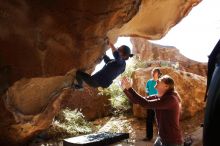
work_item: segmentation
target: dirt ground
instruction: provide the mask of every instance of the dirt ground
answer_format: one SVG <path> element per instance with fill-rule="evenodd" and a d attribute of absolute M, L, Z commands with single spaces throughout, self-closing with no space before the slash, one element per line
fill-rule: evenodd
<path fill-rule="evenodd" d="M 129 123 L 131 127 L 129 129 L 130 137 L 129 139 L 124 141 L 117 144 L 111 145 L 114 146 L 132 146 L 130 145 L 139 146 L 153 146 L 153 143 L 155 139 L 157 136 L 157 130 L 156 125 L 155 123 L 154 132 L 154 138 L 150 141 L 143 141 L 144 138 L 146 134 L 145 131 L 146 131 L 145 127 L 145 119 L 139 119 L 132 117 L 127 116 L 126 118 L 124 117 L 119 117 L 124 125 L 125 125 L 123 121 L 125 120 Z M 189 136 L 193 139 L 193 145 L 191 146 L 202 146 L 202 132 L 201 123 L 203 123 L 204 111 L 200 112 L 192 118 L 190 119 L 186 119 L 182 121 L 181 122 L 181 126 L 183 131 L 184 137 Z M 120 126 L 119 122 L 118 125 Z M 118 120 L 113 120 L 116 121 Z"/>
<path fill-rule="evenodd" d="M 106 117 L 99 119 L 98 119 L 92 122 L 94 126 L 94 131 L 99 132 L 124 132 L 129 133 L 130 137 L 129 139 L 120 142 L 115 144 L 110 145 L 113 146 L 153 146 L 153 143 L 157 135 L 157 130 L 156 125 L 155 123 L 154 130 L 154 138 L 150 141 L 147 142 L 143 140 L 145 136 L 145 122 L 146 124 L 145 119 L 140 119 L 136 118 L 131 115 L 122 115 L 118 116 Z M 190 119 L 186 119 L 182 121 L 181 122 L 181 126 L 185 137 L 187 136 L 191 136 L 193 140 L 193 145 L 191 146 L 202 146 L 202 129 L 200 126 L 203 121 L 204 111 L 197 113 L 194 117 Z M 62 142 L 61 141 L 57 142 L 53 141 L 33 141 L 32 143 L 27 146 L 63 146 Z"/>

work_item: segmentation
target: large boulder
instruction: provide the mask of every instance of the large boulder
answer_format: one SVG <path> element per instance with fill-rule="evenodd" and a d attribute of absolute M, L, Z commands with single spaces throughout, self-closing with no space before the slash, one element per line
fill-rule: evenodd
<path fill-rule="evenodd" d="M 0 74 L 1 84 L 0 115 L 1 119 L 0 128 L 0 138 L 1 146 L 8 142 L 12 144 L 19 144 L 30 138 L 40 131 L 48 127 L 56 114 L 60 109 L 63 99 L 72 97 L 70 89 L 64 89 L 70 86 L 75 75 L 75 71 L 79 69 L 92 70 L 99 60 L 107 48 L 106 40 L 106 36 L 110 36 L 110 40 L 114 42 L 119 35 L 139 36 L 151 39 L 158 39 L 164 36 L 170 28 L 179 22 L 191 10 L 193 6 L 197 5 L 201 0 L 182 0 L 178 1 L 168 0 L 164 1 L 142 0 L 98 0 L 94 1 L 88 0 L 56 0 L 52 1 L 38 0 L 0 0 L 0 70 Z M 5 70 L 6 66 L 11 69 Z M 78 99 L 78 96 L 73 97 Z M 66 73 L 73 69 L 73 71 Z"/>
<path fill-rule="evenodd" d="M 71 94 L 71 90 L 67 88 L 68 85 L 71 81 L 72 77 L 67 75 L 68 76 L 57 76 L 45 78 L 37 78 L 23 79 L 16 82 L 9 88 L 5 95 L 2 96 L 1 101 L 1 115 L 0 113 L 1 121 L 1 129 L 0 138 L 2 145 L 8 144 L 10 145 L 15 144 L 19 144 L 23 141 L 25 141 L 32 137 L 40 131 L 48 128 L 52 121 L 54 117 L 60 110 L 62 106 L 62 102 L 64 98 L 69 98 Z M 14 141 L 8 141 L 12 139 Z M 8 143 L 14 142 L 11 144 Z"/>
<path fill-rule="evenodd" d="M 86 85 L 85 86 L 83 91 L 72 91 L 71 97 L 65 99 L 64 101 L 64 105 L 70 109 L 74 110 L 75 109 L 79 109 L 83 114 L 87 120 L 94 120 L 97 118 L 105 117 L 106 116 L 110 115 L 111 108 L 110 97 L 111 96 L 100 95 L 98 89 L 93 88 Z"/>
<path fill-rule="evenodd" d="M 177 48 L 172 46 L 165 46 L 149 42 L 148 40 L 142 38 L 132 37 L 131 40 L 131 42 L 133 46 L 133 51 L 138 55 L 140 60 L 145 61 L 147 61 L 149 66 L 160 66 L 164 64 L 168 64 L 173 67 L 178 66 L 178 69 L 196 74 L 203 76 L 206 76 L 207 74 L 207 63 L 198 62 L 188 58 L 181 54 Z"/>
<path fill-rule="evenodd" d="M 177 91 L 180 95 L 182 99 L 182 112 L 181 119 L 189 118 L 194 116 L 197 112 L 202 111 L 204 108 L 204 99 L 206 88 L 206 78 L 195 74 L 183 71 L 172 69 L 174 68 L 165 67 L 161 67 L 160 69 L 164 75 L 165 74 L 169 75 L 174 79 L 175 83 L 175 86 Z M 145 96 L 145 91 L 146 83 L 151 77 L 151 72 L 153 68 L 149 67 L 150 68 L 143 69 L 139 69 L 134 72 L 132 76 L 133 80 L 133 86 L 136 91 L 143 96 Z M 135 116 L 142 118 L 146 117 L 146 109 L 140 106 L 141 105 L 134 104 L 133 107 L 133 112 Z"/>

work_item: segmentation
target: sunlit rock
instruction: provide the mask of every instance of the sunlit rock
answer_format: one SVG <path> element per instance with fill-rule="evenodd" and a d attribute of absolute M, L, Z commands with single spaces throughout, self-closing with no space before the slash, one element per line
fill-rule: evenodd
<path fill-rule="evenodd" d="M 203 76 L 206 76 L 207 74 L 207 63 L 198 62 L 188 58 L 181 54 L 178 49 L 172 46 L 164 46 L 157 44 L 152 43 L 146 40 L 147 39 L 133 37 L 132 39 L 131 37 L 131 42 L 133 46 L 133 50 L 136 55 L 139 56 L 140 60 L 145 61 L 147 61 L 149 66 L 168 66 L 179 69 L 180 70 L 189 72 Z M 199 54 L 194 54 L 197 55 Z"/>
<path fill-rule="evenodd" d="M 61 105 L 64 98 L 68 98 L 70 96 L 71 90 L 66 88 L 71 81 L 72 76 L 54 76 L 56 77 L 44 78 L 39 78 L 23 79 L 17 82 L 11 87 L 8 90 L 2 99 L 5 105 L 4 110 L 8 109 L 14 118 L 10 117 L 10 123 L 5 124 L 1 133 L 2 137 L 6 143 L 8 139 L 13 139 L 17 143 L 18 143 L 31 137 L 41 130 L 48 128 L 52 121 L 54 116 L 58 113 L 61 108 Z M 2 116 L 2 122 L 8 122 L 6 118 Z"/>

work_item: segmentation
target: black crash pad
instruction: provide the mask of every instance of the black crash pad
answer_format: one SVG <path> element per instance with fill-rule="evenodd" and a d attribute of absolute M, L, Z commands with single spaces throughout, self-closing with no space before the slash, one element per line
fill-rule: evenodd
<path fill-rule="evenodd" d="M 63 140 L 63 146 L 104 146 L 118 142 L 122 140 L 130 138 L 129 137 L 129 133 L 114 133 L 105 132 L 101 133 L 91 134 L 79 136 L 66 139 Z"/>

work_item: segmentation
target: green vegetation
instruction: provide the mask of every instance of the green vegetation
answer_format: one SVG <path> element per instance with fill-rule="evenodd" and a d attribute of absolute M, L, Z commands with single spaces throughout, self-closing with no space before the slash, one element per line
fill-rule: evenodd
<path fill-rule="evenodd" d="M 120 77 L 115 80 L 111 86 L 105 89 L 99 89 L 100 93 L 98 94 L 109 96 L 112 98 L 110 99 L 112 108 L 113 108 L 112 113 L 115 115 L 121 114 L 130 110 L 131 109 L 131 105 L 126 96 L 120 87 L 120 79 L 125 76 L 130 77 L 131 77 L 133 72 L 138 68 L 146 68 L 147 66 L 147 62 L 140 61 L 137 57 L 136 57 L 131 60 L 131 61 L 127 66 L 126 70 Z"/>
<path fill-rule="evenodd" d="M 127 111 L 131 108 L 130 104 L 127 98 L 120 87 L 119 82 L 118 80 L 114 82 L 109 88 L 101 89 L 100 88 L 100 92 L 99 94 L 108 96 L 112 97 L 110 98 L 110 102 L 112 107 L 112 113 L 115 115 L 120 114 Z"/>
<path fill-rule="evenodd" d="M 61 139 L 66 137 L 75 136 L 82 134 L 87 134 L 92 132 L 92 124 L 88 122 L 85 120 L 83 115 L 80 111 L 76 109 L 77 110 L 64 109 L 56 116 L 51 127 L 46 131 L 48 137 L 50 137 L 56 139 Z"/>

